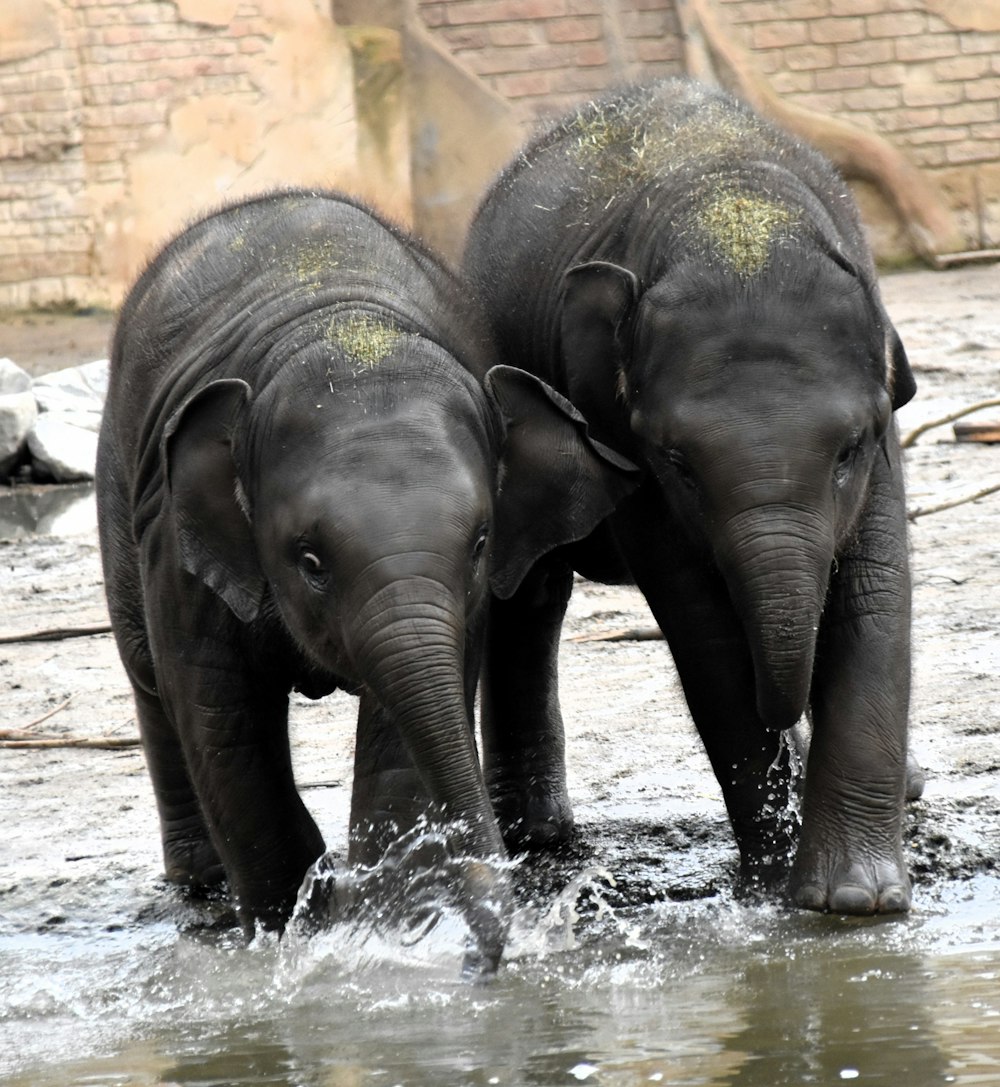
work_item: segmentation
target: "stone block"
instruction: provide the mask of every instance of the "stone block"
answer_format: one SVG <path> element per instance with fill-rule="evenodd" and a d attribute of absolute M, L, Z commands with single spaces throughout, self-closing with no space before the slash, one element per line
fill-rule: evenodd
<path fill-rule="evenodd" d="M 37 474 L 57 482 L 71 482 L 93 479 L 95 473 L 98 433 L 100 426 L 100 415 L 94 412 L 51 411 L 38 414 L 27 436 L 27 445 Z"/>
<path fill-rule="evenodd" d="M 40 376 L 31 384 L 40 412 L 80 412 L 101 414 L 108 387 L 109 360 L 99 360 L 81 366 L 69 368 Z"/>
<path fill-rule="evenodd" d="M 4 475 L 16 466 L 23 456 L 28 435 L 36 420 L 37 408 L 34 396 L 30 389 L 10 392 L 0 394 L 0 476 Z"/>
<path fill-rule="evenodd" d="M 22 393 L 31 390 L 32 380 L 29 374 L 9 358 L 0 358 L 0 395 L 6 395 L 16 393 Z"/>

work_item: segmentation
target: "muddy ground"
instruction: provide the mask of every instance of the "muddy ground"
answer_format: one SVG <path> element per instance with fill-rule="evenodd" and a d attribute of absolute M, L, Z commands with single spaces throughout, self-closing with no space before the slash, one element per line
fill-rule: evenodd
<path fill-rule="evenodd" d="M 642 599 L 634 592 L 579 583 L 572 602 L 562 655 L 563 700 L 569 735 L 570 783 L 581 833 L 566 862 L 597 861 L 620 876 L 619 894 L 637 903 L 649 897 L 711 896 L 732 875 L 733 851 L 720 796 L 683 704 L 663 642 L 574 640 L 577 636 L 652 625 Z M 990 879 L 1000 858 L 1000 493 L 913 520 L 911 535 L 915 590 L 912 746 L 927 772 L 926 795 L 907 810 L 907 844 L 918 910 L 982 873 Z M 137 748 L 5 747 L 0 754 L 0 912 L 9 931 L 41 931 L 84 922 L 127 926 L 164 902 L 154 802 Z M 919 383 L 919 397 L 899 414 L 902 432 L 954 409 L 1000 394 L 1000 265 L 888 276 L 883 285 L 887 306 L 904 340 Z M 135 737 L 136 729 L 130 694 L 109 634 L 68 640 L 0 645 L 0 729 L 30 729 L 46 736 Z M 90 526 L 78 534 L 0 540 L 0 626 L 5 634 L 102 622 L 106 617 L 95 529 Z M 345 695 L 316 704 L 295 700 L 292 731 L 297 775 L 333 849 L 344 844 L 350 781 L 354 706 Z M 927 433 L 907 454 L 910 508 L 925 509 L 1000 482 L 1000 446 L 956 442 L 950 425 Z M 64 317 L 49 314 L 0 322 L 0 351 L 36 372 L 103 356 L 109 330 L 108 316 Z M 976 418 L 1000 418 L 998 408 Z"/>

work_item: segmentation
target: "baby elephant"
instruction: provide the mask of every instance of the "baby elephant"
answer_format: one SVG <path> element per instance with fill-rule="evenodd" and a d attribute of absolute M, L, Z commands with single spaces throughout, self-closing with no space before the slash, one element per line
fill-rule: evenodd
<path fill-rule="evenodd" d="M 558 632 L 574 569 L 593 579 L 637 583 L 668 641 L 691 713 L 722 789 L 741 855 L 743 877 L 752 885 L 782 883 L 791 854 L 790 895 L 800 907 L 849 913 L 899 912 L 911 902 L 901 840 L 910 674 L 910 593 L 901 453 L 893 414 L 916 390 L 906 353 L 880 299 L 875 269 L 850 192 L 827 161 L 723 94 L 683 80 L 616 91 L 554 123 L 510 164 L 487 195 L 470 230 L 465 271 L 482 290 L 502 357 L 552 383 L 584 413 L 598 437 L 642 468 L 642 484 L 587 541 L 539 563 L 514 598 L 492 611 L 483 713 L 485 770 L 507 835 L 542 843 L 564 834 L 571 820 L 555 676 Z M 785 807 L 792 773 L 780 734 L 808 712 L 813 726 L 799 837 Z"/>
<path fill-rule="evenodd" d="M 503 848 L 476 755 L 472 710 L 491 589 L 508 597 L 542 553 L 590 531 L 632 485 L 630 465 L 588 438 L 583 418 L 539 379 L 492 363 L 484 326 L 463 285 L 429 253 L 367 210 L 336 194 L 291 191 L 237 203 L 192 225 L 158 254 L 129 294 L 118 321 L 97 470 L 100 534 L 109 607 L 118 647 L 134 691 L 141 733 L 159 809 L 167 878 L 200 887 L 227 879 L 245 929 L 283 927 L 308 867 L 324 852 L 324 841 L 295 789 L 287 733 L 288 694 L 293 688 L 315 699 L 340 688 L 360 694 L 349 860 L 369 864 L 428 808 L 454 825 L 459 850 L 476 859 L 502 855 Z M 469 894 L 504 895 L 474 864 Z M 503 941 L 498 929 L 481 939 L 483 961 L 495 964 Z"/>

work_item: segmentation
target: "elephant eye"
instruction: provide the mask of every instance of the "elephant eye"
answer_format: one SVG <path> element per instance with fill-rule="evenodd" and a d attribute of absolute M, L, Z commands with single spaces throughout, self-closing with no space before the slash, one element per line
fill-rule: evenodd
<path fill-rule="evenodd" d="M 315 550 L 304 544 L 300 544 L 298 552 L 298 568 L 303 577 L 310 583 L 317 587 L 325 585 L 328 579 L 328 573 L 322 561 Z"/>
<path fill-rule="evenodd" d="M 682 485 L 691 490 L 697 490 L 697 481 L 693 470 L 686 456 L 679 449 L 669 449 L 664 452 L 666 462 Z"/>
<path fill-rule="evenodd" d="M 485 550 L 489 535 L 489 526 L 485 525 L 481 527 L 473 546 L 472 553 L 473 563 L 477 565 Z"/>
<path fill-rule="evenodd" d="M 862 438 L 853 438 L 850 443 L 843 448 L 837 460 L 834 470 L 834 482 L 839 486 L 843 486 L 850 477 L 862 444 Z"/>

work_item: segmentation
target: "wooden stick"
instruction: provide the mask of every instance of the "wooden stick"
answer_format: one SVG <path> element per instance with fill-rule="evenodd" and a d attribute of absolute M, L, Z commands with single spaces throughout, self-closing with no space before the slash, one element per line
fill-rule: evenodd
<path fill-rule="evenodd" d="M 67 736 L 61 737 L 41 737 L 29 740 L 24 739 L 0 740 L 0 749 L 40 749 L 66 747 L 105 749 L 119 749 L 139 746 L 142 741 L 138 738 L 92 737 Z"/>
<path fill-rule="evenodd" d="M 52 628 L 26 632 L 18 634 L 0 634 L 0 644 L 13 644 L 23 642 L 54 641 L 110 633 L 112 629 L 110 624 L 102 623 L 70 628 Z"/>
<path fill-rule="evenodd" d="M 29 722 L 22 730 L 11 730 L 13 731 L 26 732 L 35 726 L 47 720 L 59 712 L 67 708 L 74 696 L 70 695 L 61 703 L 51 710 Z"/>
<path fill-rule="evenodd" d="M 901 448 L 910 448 L 922 434 L 932 429 L 952 422 L 964 416 L 981 409 L 1000 406 L 1000 398 L 993 398 L 973 404 L 935 420 L 928 421 L 912 430 L 901 442 Z"/>
<path fill-rule="evenodd" d="M 624 628 L 606 632 L 588 633 L 583 633 L 571 636 L 567 640 L 571 642 L 613 641 L 636 641 L 663 640 L 663 635 L 658 627 L 645 628 Z"/>
<path fill-rule="evenodd" d="M 940 503 L 936 505 L 927 507 L 919 507 L 907 513 L 908 520 L 913 521 L 920 517 L 948 510 L 969 502 L 973 502 L 994 493 L 1000 492 L 1000 483 L 982 489 L 970 495 Z"/>

